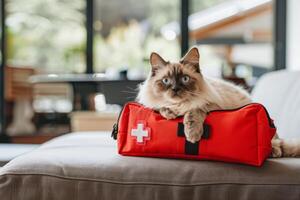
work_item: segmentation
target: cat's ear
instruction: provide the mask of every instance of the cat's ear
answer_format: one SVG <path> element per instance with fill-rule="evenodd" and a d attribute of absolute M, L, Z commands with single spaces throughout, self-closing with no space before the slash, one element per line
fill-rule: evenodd
<path fill-rule="evenodd" d="M 199 66 L 199 62 L 200 56 L 198 49 L 195 47 L 193 47 L 193 48 L 189 50 L 185 56 L 180 60 L 180 63 L 184 64 L 188 64 L 194 66 L 197 72 L 200 72 Z"/>
<path fill-rule="evenodd" d="M 164 60 L 161 56 L 154 52 L 152 52 L 150 56 L 150 63 L 152 67 L 152 72 L 154 76 L 155 72 L 156 71 L 161 68 L 167 65 L 168 63 L 168 62 Z"/>

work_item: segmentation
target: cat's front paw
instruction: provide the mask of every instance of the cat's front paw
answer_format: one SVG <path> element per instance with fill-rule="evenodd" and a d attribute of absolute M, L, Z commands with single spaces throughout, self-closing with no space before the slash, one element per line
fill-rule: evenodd
<path fill-rule="evenodd" d="M 192 143 L 195 143 L 199 141 L 200 140 L 203 133 L 203 126 L 204 120 L 207 114 L 199 109 L 195 109 L 188 112 L 184 115 L 184 130 L 186 138 L 186 140 Z"/>
<path fill-rule="evenodd" d="M 201 137 L 203 133 L 203 124 L 201 122 L 192 120 L 188 120 L 184 121 L 184 130 L 186 138 L 186 140 L 192 143 L 196 143 L 196 142 L 200 141 Z"/>
<path fill-rule="evenodd" d="M 169 120 L 170 119 L 174 119 L 178 116 L 176 112 L 171 110 L 171 109 L 164 107 L 160 109 L 159 110 L 160 114 L 165 118 Z"/>

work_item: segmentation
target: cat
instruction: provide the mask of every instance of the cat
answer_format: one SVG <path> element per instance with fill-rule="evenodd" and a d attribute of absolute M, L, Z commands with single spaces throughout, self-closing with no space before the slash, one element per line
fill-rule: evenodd
<path fill-rule="evenodd" d="M 166 61 L 157 53 L 151 53 L 150 60 L 151 70 L 147 79 L 140 85 L 137 97 L 137 101 L 145 106 L 158 111 L 165 119 L 173 119 L 179 116 L 183 116 L 184 128 L 185 135 L 187 140 L 194 143 L 200 140 L 203 132 L 203 123 L 206 116 L 209 111 L 220 109 L 233 109 L 241 107 L 252 102 L 249 93 L 242 88 L 233 84 L 223 80 L 210 78 L 203 75 L 200 70 L 199 61 L 200 56 L 197 48 L 193 47 L 178 63 L 173 63 Z M 276 133 L 272 140 L 272 157 L 292 156 L 296 156 L 300 155 L 300 141 L 285 141 L 280 139 Z"/>

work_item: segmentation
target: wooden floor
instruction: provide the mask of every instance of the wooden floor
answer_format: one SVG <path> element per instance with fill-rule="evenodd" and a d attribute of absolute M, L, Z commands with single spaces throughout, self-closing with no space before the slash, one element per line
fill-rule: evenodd
<path fill-rule="evenodd" d="M 18 136 L 14 136 L 10 137 L 11 141 L 11 143 L 18 144 L 41 144 L 50 140 L 60 135 L 46 134 L 39 134 L 41 135 L 35 134 L 37 135 L 30 135 Z"/>

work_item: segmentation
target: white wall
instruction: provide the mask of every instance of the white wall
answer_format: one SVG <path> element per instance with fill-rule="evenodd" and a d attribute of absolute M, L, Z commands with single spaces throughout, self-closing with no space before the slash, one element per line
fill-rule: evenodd
<path fill-rule="evenodd" d="M 288 3 L 287 8 L 287 68 L 293 70 L 300 70 L 300 1 L 298 0 L 288 0 L 287 3 Z"/>

